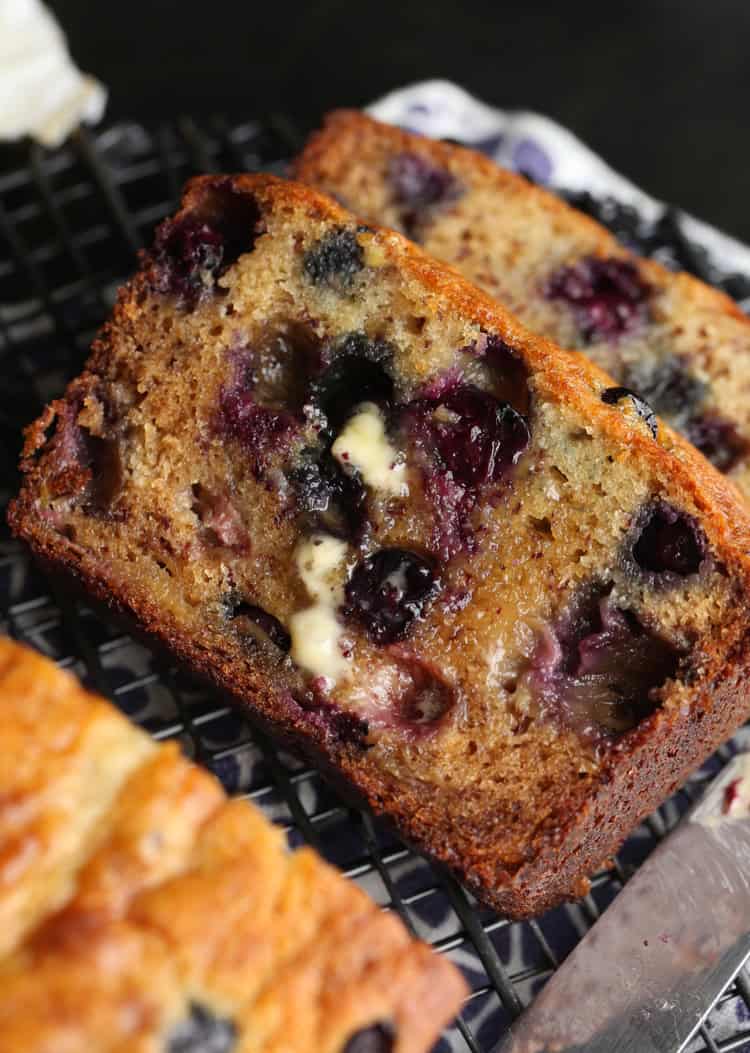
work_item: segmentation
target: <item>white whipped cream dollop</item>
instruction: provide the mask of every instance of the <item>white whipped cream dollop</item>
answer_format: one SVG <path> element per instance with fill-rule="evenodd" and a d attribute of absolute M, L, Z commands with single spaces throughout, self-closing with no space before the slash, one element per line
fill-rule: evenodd
<path fill-rule="evenodd" d="M 0 139 L 15 139 L 28 134 L 47 147 L 56 147 L 82 122 L 93 123 L 101 119 L 106 103 L 106 90 L 98 81 L 80 72 L 71 60 L 63 32 L 52 15 L 39 0 L 0 0 Z"/>
<path fill-rule="evenodd" d="M 299 665 L 314 676 L 321 676 L 334 682 L 347 673 L 349 667 L 341 649 L 342 628 L 336 616 L 336 609 L 343 600 L 343 585 L 348 547 L 345 542 L 325 534 L 316 534 L 301 542 L 295 551 L 295 560 L 298 572 L 314 604 L 292 615 L 289 626 L 291 637 L 291 657 Z"/>
<path fill-rule="evenodd" d="M 395 496 L 404 496 L 409 494 L 405 476 L 406 467 L 386 435 L 384 418 L 378 406 L 372 403 L 362 403 L 332 445 L 333 456 L 344 466 L 350 466 L 359 471 L 365 484 L 378 491 Z"/>

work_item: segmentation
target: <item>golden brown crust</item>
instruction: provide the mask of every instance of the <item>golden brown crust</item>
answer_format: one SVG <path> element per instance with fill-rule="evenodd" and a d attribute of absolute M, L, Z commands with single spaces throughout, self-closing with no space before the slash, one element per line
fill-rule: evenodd
<path fill-rule="evenodd" d="M 500 862 L 496 817 L 488 814 L 469 823 L 453 812 L 450 798 L 422 792 L 418 784 L 405 784 L 377 769 L 357 745 L 343 742 L 290 704 L 271 676 L 248 661 L 238 664 L 234 650 L 209 631 L 188 633 L 170 613 L 113 578 L 97 555 L 65 538 L 36 512 L 39 494 L 47 484 L 49 450 L 37 460 L 51 417 L 31 428 L 27 444 L 24 488 L 10 511 L 11 524 L 43 560 L 78 577 L 88 591 L 123 614 L 252 711 L 254 717 L 300 746 L 331 772 L 339 776 L 379 814 L 390 817 L 404 836 L 430 855 L 452 867 L 485 901 L 514 916 L 528 915 L 585 890 L 585 876 L 611 854 L 636 820 L 668 794 L 689 768 L 699 763 L 750 711 L 748 691 L 742 684 L 748 660 L 746 643 L 749 615 L 743 598 L 750 575 L 750 523 L 740 495 L 683 440 L 662 425 L 658 441 L 600 401 L 599 392 L 611 382 L 596 366 L 532 334 L 495 302 L 467 283 L 457 272 L 433 260 L 395 233 L 376 229 L 371 233 L 385 262 L 417 283 L 430 311 L 468 318 L 489 332 L 499 334 L 527 361 L 540 396 L 568 409 L 595 434 L 606 436 L 617 448 L 619 457 L 658 487 L 667 483 L 677 500 L 696 510 L 710 545 L 738 590 L 737 616 L 711 644 L 685 704 L 659 710 L 622 738 L 597 776 L 592 790 L 572 786 L 556 803 L 555 813 L 532 830 L 519 850 L 522 860 L 512 868 Z M 255 195 L 263 211 L 301 212 L 309 219 L 337 225 L 351 223 L 349 213 L 311 189 L 264 176 L 236 176 L 232 184 Z M 92 389 L 122 326 L 136 313 L 145 278 L 141 273 L 122 291 L 112 320 L 95 346 L 88 372 L 74 382 L 58 409 Z M 213 186 L 210 178 L 192 181 L 183 206 L 188 213 Z"/>
<path fill-rule="evenodd" d="M 194 1003 L 235 1027 L 235 1051 L 286 1049 L 339 1051 L 358 1030 L 382 1021 L 393 1027 L 396 1051 L 425 1051 L 458 1006 L 465 989 L 457 970 L 409 937 L 400 923 L 308 850 L 289 855 L 283 834 L 246 802 L 226 800 L 216 780 L 183 758 L 174 743 L 158 747 L 104 701 L 90 695 L 49 661 L 0 638 L 0 844 L 5 876 L 0 902 L 4 942 L 0 961 L 2 1049 L 8 1053 L 119 1051 L 165 1053 L 170 1033 L 184 1024 Z M 391 987 L 384 978 L 396 975 L 400 983 Z"/>

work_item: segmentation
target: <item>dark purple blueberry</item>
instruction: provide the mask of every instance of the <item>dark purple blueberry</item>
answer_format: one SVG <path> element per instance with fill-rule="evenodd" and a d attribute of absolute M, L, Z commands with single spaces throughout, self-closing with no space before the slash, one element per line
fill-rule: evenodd
<path fill-rule="evenodd" d="M 233 384 L 223 389 L 220 395 L 219 410 L 214 423 L 215 431 L 221 436 L 241 443 L 245 449 L 254 474 L 261 477 L 272 454 L 287 445 L 296 431 L 299 424 L 289 413 L 277 412 L 259 404 L 254 399 L 253 392 L 238 384 Z"/>
<path fill-rule="evenodd" d="M 499 481 L 519 459 L 527 447 L 530 437 L 527 422 L 508 403 L 500 402 L 478 388 L 464 386 L 456 389 L 441 400 L 439 408 L 433 415 L 432 424 L 435 444 L 444 465 L 458 482 L 470 488 L 476 488 Z M 438 413 L 444 413 L 449 419 L 437 419 Z"/>
<path fill-rule="evenodd" d="M 527 448 L 531 436 L 525 419 L 508 404 L 472 385 L 461 385 L 450 390 L 435 402 L 421 401 L 412 405 L 408 411 L 416 423 L 416 430 L 425 445 L 435 451 L 443 468 L 451 472 L 454 480 L 466 488 L 474 489 L 497 482 L 505 476 Z"/>
<path fill-rule="evenodd" d="M 387 406 L 393 399 L 393 382 L 390 372 L 392 349 L 386 341 L 368 338 L 364 333 L 352 333 L 329 350 L 330 363 L 321 375 L 313 382 L 311 392 L 312 401 L 324 413 L 331 438 L 339 431 L 357 406 L 368 401 Z"/>
<path fill-rule="evenodd" d="M 177 295 L 186 305 L 193 306 L 207 286 L 211 286 L 220 272 L 223 261 L 223 242 L 220 232 L 209 223 L 194 215 L 188 215 L 179 220 L 170 219 L 161 224 L 156 233 L 152 254 L 156 269 L 155 287 L 159 293 Z"/>
<path fill-rule="evenodd" d="M 509 403 L 519 413 L 527 417 L 530 409 L 530 398 L 528 382 L 528 370 L 523 360 L 502 338 L 495 334 L 483 334 L 484 339 L 477 344 L 474 350 L 487 364 L 490 372 L 491 391 L 498 399 Z"/>
<path fill-rule="evenodd" d="M 735 425 L 714 412 L 709 412 L 703 415 L 697 415 L 690 419 L 685 429 L 685 436 L 719 471 L 728 472 L 748 453 L 748 442 L 739 434 Z"/>
<path fill-rule="evenodd" d="M 62 404 L 58 411 L 56 430 L 51 445 L 53 452 L 55 471 L 53 487 L 56 494 L 76 494 L 78 502 L 92 515 L 105 515 L 122 485 L 122 464 L 119 444 L 117 438 L 93 435 L 89 429 L 77 424 L 77 418 L 83 406 L 83 397 L 76 397 Z"/>
<path fill-rule="evenodd" d="M 691 516 L 662 501 L 654 503 L 641 517 L 632 548 L 632 555 L 636 564 L 642 569 L 655 574 L 670 574 L 684 577 L 698 572 L 707 550 L 706 539 L 697 521 Z"/>
<path fill-rule="evenodd" d="M 303 691 L 282 696 L 282 703 L 287 709 L 292 720 L 297 722 L 301 719 L 318 729 L 325 739 L 360 749 L 366 748 L 369 729 L 367 721 L 357 714 L 339 708 L 328 696 L 321 684 L 314 682 Z"/>
<path fill-rule="evenodd" d="M 91 472 L 91 477 L 87 490 L 85 504 L 87 511 L 94 515 L 106 513 L 119 491 L 123 480 L 123 472 L 120 445 L 117 439 L 96 436 L 84 431 L 88 465 Z"/>
<path fill-rule="evenodd" d="M 328 449 L 324 452 L 310 450 L 304 451 L 301 461 L 290 474 L 300 508 L 311 516 L 313 528 L 321 528 L 337 536 L 359 539 L 366 521 L 366 491 L 358 475 L 345 473 Z"/>
<path fill-rule="evenodd" d="M 304 254 L 303 266 L 307 277 L 316 285 L 326 285 L 344 289 L 351 287 L 354 278 L 364 265 L 364 254 L 354 231 L 348 228 L 340 227 L 329 232 Z"/>
<path fill-rule="evenodd" d="M 269 641 L 277 648 L 286 653 L 291 649 L 291 637 L 280 621 L 274 616 L 262 608 L 242 600 L 234 600 L 230 597 L 226 604 L 227 616 L 236 626 L 246 628 L 255 627 L 260 630 Z"/>
<path fill-rule="evenodd" d="M 429 562 L 412 552 L 397 548 L 384 548 L 366 558 L 355 567 L 347 584 L 345 612 L 363 625 L 373 640 L 380 644 L 392 643 L 403 638 L 416 618 L 420 617 L 425 607 L 438 591 L 439 586 Z"/>
<path fill-rule="evenodd" d="M 531 441 L 526 419 L 509 405 L 476 386 L 457 382 L 441 385 L 439 397 L 418 399 L 405 408 L 403 422 L 412 442 L 414 462 L 421 465 L 426 497 L 433 509 L 434 517 L 431 548 L 441 561 L 449 559 L 458 551 L 471 548 L 473 534 L 471 521 L 479 490 L 488 485 L 496 485 L 507 477 Z"/>
<path fill-rule="evenodd" d="M 232 1021 L 215 1015 L 201 1004 L 193 1003 L 190 1007 L 190 1015 L 173 1028 L 167 1040 L 166 1053 L 232 1053 L 235 1047 L 237 1036 L 237 1029 Z"/>
<path fill-rule="evenodd" d="M 558 720 L 595 742 L 603 735 L 618 734 L 631 729 L 659 705 L 653 694 L 666 680 L 675 675 L 681 655 L 671 643 L 643 626 L 632 611 L 619 609 L 612 603 L 606 589 L 596 588 L 582 593 L 554 626 L 547 628 L 537 644 L 528 681 L 532 694 L 540 703 L 546 718 Z"/>
<path fill-rule="evenodd" d="M 424 222 L 428 220 L 434 209 L 458 199 L 464 191 L 460 183 L 448 170 L 437 166 L 423 156 L 409 152 L 403 152 L 391 158 L 388 168 L 388 180 L 391 186 L 395 203 L 401 207 L 401 222 L 406 233 L 413 236 Z"/>
<path fill-rule="evenodd" d="M 250 194 L 239 191 L 229 179 L 221 179 L 204 188 L 203 197 L 192 211 L 177 218 L 164 221 L 157 229 L 151 255 L 153 265 L 152 282 L 157 292 L 174 295 L 188 308 L 193 308 L 202 295 L 215 287 L 216 281 L 241 255 L 252 250 L 258 233 L 260 212 L 255 198 Z"/>
<path fill-rule="evenodd" d="M 601 392 L 601 400 L 608 405 L 615 405 L 623 399 L 629 399 L 635 411 L 648 427 L 654 439 L 658 437 L 658 420 L 648 403 L 635 392 L 625 387 L 610 387 Z"/>
<path fill-rule="evenodd" d="M 218 410 L 214 419 L 214 429 L 219 436 L 241 442 L 245 448 L 254 472 L 260 478 L 272 453 L 288 444 L 303 420 L 304 407 L 311 390 L 311 377 L 319 367 L 320 347 L 314 336 L 303 326 L 290 325 L 250 348 L 243 347 L 232 351 L 232 376 L 220 390 Z"/>
<path fill-rule="evenodd" d="M 627 387 L 635 391 L 661 416 L 669 420 L 670 424 L 678 430 L 685 431 L 707 393 L 707 385 L 691 372 L 687 362 L 678 355 L 668 355 L 658 360 L 643 358 L 627 367 L 623 372 L 623 380 Z"/>
<path fill-rule="evenodd" d="M 350 1037 L 341 1053 L 392 1053 L 395 1040 L 395 1034 L 391 1024 L 383 1022 L 360 1030 Z"/>
<path fill-rule="evenodd" d="M 585 342 L 614 339 L 637 328 L 647 320 L 650 288 L 641 277 L 636 267 L 629 261 L 617 258 L 606 259 L 592 256 L 583 258 L 573 265 L 562 268 L 550 277 L 545 288 L 545 294 L 549 299 L 566 301 L 572 308 Z"/>
<path fill-rule="evenodd" d="M 456 199 L 461 193 L 460 184 L 450 171 L 436 165 L 425 157 L 411 152 L 402 152 L 389 159 L 388 176 L 396 202 L 414 209 L 421 209 Z"/>

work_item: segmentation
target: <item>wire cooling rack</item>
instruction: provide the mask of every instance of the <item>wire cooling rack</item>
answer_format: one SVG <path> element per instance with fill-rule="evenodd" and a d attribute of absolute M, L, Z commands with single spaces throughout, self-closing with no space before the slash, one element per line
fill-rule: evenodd
<path fill-rule="evenodd" d="M 530 922 L 513 923 L 478 906 L 462 888 L 403 845 L 367 815 L 348 808 L 308 765 L 275 747 L 222 698 L 154 655 L 36 570 L 24 549 L 9 537 L 3 513 L 0 546 L 0 629 L 30 644 L 74 672 L 159 739 L 178 738 L 187 754 L 214 771 L 231 794 L 247 795 L 287 831 L 291 844 L 311 843 L 386 908 L 396 910 L 409 928 L 463 968 L 472 990 L 456 1025 L 442 1038 L 441 1050 L 488 1052 L 658 842 L 684 812 L 704 784 L 750 736 L 743 731 L 630 837 L 611 870 L 596 875 L 589 896 Z M 184 179 L 198 171 L 258 169 L 284 172 L 284 160 L 300 146 L 298 133 L 285 118 L 275 117 L 232 127 L 217 119 L 201 127 L 188 118 L 150 131 L 136 124 L 121 124 L 95 135 L 81 130 L 61 149 L 51 153 L 27 144 L 0 154 L 0 249 L 0 501 L 4 507 L 17 485 L 16 465 L 21 430 L 81 367 L 93 334 L 113 303 L 116 286 L 132 269 L 138 248 L 149 241 L 155 223 L 175 208 Z M 724 274 L 720 264 L 683 238 L 678 215 L 668 210 L 658 223 L 646 226 L 631 208 L 577 194 L 575 203 L 598 217 L 640 250 L 700 274 L 744 302 L 750 298 L 748 276 Z M 742 972 L 724 993 L 689 1049 L 693 1053 L 750 1050 L 750 983 Z"/>

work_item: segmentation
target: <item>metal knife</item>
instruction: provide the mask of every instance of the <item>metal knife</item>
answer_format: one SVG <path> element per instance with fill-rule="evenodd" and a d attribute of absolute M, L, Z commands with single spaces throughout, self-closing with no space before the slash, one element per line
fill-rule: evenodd
<path fill-rule="evenodd" d="M 494 1053 L 677 1053 L 689 1041 L 712 1006 L 750 955 L 750 753 L 738 755 L 726 766 L 674 830 L 655 849 L 505 1037 Z"/>

